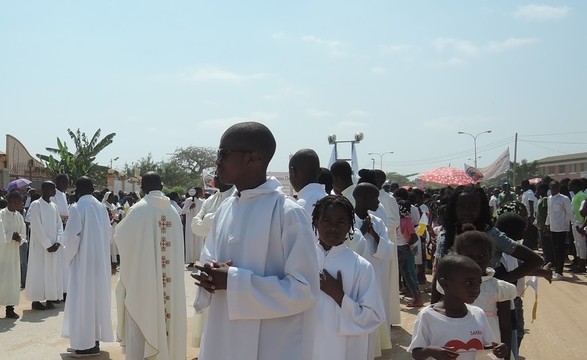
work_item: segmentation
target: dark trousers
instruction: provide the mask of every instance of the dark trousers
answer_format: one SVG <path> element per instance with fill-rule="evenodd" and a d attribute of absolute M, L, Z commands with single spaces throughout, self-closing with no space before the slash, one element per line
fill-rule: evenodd
<path fill-rule="evenodd" d="M 415 276 L 415 271 L 411 271 L 414 267 L 414 255 L 411 250 L 409 245 L 400 245 L 397 247 L 398 253 L 398 263 L 399 271 L 404 280 L 406 286 L 412 297 L 415 301 L 419 301 L 420 297 L 417 280 Z"/>
<path fill-rule="evenodd" d="M 21 283 L 21 287 L 23 288 L 25 287 L 27 272 L 28 264 L 28 260 L 29 244 L 27 243 L 22 243 L 19 248 L 20 262 Z"/>
<path fill-rule="evenodd" d="M 551 233 L 541 229 L 540 234 L 540 239 L 543 252 L 544 263 L 546 264 L 550 262 L 550 263 L 554 264 L 554 249 L 552 239 L 550 234 Z"/>
<path fill-rule="evenodd" d="M 553 244 L 554 254 L 554 260 L 555 272 L 562 275 L 563 273 L 564 261 L 566 257 L 566 251 L 565 253 L 566 246 L 567 232 L 551 232 L 551 239 Z"/>

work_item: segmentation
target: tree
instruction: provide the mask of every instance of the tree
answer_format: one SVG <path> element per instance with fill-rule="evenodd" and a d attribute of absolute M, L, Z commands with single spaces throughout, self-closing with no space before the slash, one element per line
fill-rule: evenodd
<path fill-rule="evenodd" d="M 530 179 L 538 177 L 542 177 L 537 159 L 529 163 L 525 158 L 519 163 L 510 162 L 510 169 L 506 172 L 505 176 L 509 182 L 513 185 L 518 185 L 522 180 L 526 179 Z M 515 172 L 515 184 L 514 181 L 514 170 Z"/>
<path fill-rule="evenodd" d="M 414 182 L 408 179 L 411 177 L 417 175 L 417 173 L 403 175 L 396 172 L 390 172 L 386 174 L 390 182 L 394 183 L 394 182 L 398 184 L 400 186 L 406 186 L 404 185 L 414 186 Z"/>
<path fill-rule="evenodd" d="M 179 167 L 184 169 L 188 173 L 191 186 L 195 183 L 202 183 L 201 179 L 202 171 L 211 168 L 215 168 L 216 154 L 216 150 L 213 148 L 189 146 L 185 148 L 177 148 L 172 155 L 169 162 L 177 164 Z"/>
<path fill-rule="evenodd" d="M 50 173 L 55 176 L 60 173 L 67 174 L 71 183 L 81 176 L 88 176 L 93 179 L 98 181 L 104 177 L 106 168 L 98 165 L 95 161 L 97 155 L 105 148 L 112 143 L 115 133 L 110 133 L 100 140 L 101 132 L 99 128 L 89 140 L 85 133 L 78 128 L 76 132 L 71 131 L 68 127 L 67 131 L 75 146 L 75 153 L 70 151 L 65 141 L 61 141 L 59 137 L 57 139 L 57 148 L 46 147 L 45 149 L 51 154 L 47 155 L 37 154 L 37 157 L 43 161 Z"/>

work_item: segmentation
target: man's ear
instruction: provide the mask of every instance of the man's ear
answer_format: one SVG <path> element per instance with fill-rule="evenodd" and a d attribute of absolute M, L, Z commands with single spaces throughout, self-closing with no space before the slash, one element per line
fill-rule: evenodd
<path fill-rule="evenodd" d="M 439 281 L 438 282 L 440 286 L 444 289 L 447 289 L 448 287 L 448 282 L 446 278 L 441 278 L 437 280 Z"/>
<path fill-rule="evenodd" d="M 247 159 L 246 161 L 248 165 L 253 165 L 259 163 L 263 163 L 263 159 L 262 155 L 258 152 L 256 151 L 252 151 L 251 153 L 247 154 Z"/>

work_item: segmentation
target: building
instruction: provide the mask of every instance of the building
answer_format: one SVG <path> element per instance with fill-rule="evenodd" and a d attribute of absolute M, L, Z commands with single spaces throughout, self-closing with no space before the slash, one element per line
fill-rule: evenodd
<path fill-rule="evenodd" d="M 565 178 L 571 178 L 569 179 L 587 177 L 587 152 L 582 153 L 579 153 L 564 155 L 548 157 L 538 160 L 537 161 L 542 174 L 545 176 L 547 175 L 554 179 L 559 181 Z"/>
<path fill-rule="evenodd" d="M 6 153 L 0 151 L 0 171 L 1 181 L 0 186 L 4 187 L 9 182 L 18 178 L 27 178 L 33 182 L 32 186 L 37 186 L 47 179 L 48 179 L 44 172 L 44 164 L 30 154 L 24 145 L 12 135 L 6 134 Z"/>

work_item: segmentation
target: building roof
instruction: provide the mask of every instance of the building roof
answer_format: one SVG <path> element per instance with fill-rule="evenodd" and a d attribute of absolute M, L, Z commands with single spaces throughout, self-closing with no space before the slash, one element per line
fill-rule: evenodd
<path fill-rule="evenodd" d="M 564 155 L 554 156 L 544 158 L 537 160 L 539 164 L 558 162 L 570 161 L 574 160 L 587 159 L 587 152 L 583 152 L 581 153 L 577 153 Z"/>

